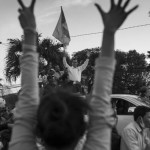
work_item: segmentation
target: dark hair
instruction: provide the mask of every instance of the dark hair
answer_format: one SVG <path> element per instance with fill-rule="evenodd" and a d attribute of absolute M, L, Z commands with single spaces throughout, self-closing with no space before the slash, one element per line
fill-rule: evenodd
<path fill-rule="evenodd" d="M 140 96 L 143 97 L 145 96 L 147 91 L 147 87 L 145 86 L 144 86 L 140 88 L 139 93 L 140 91 Z"/>
<path fill-rule="evenodd" d="M 86 130 L 87 126 L 87 124 L 84 119 L 85 112 L 86 112 L 91 109 L 90 108 L 90 107 L 84 99 L 72 93 L 68 93 L 67 91 L 63 91 L 63 90 L 58 89 L 54 91 L 53 91 L 42 98 L 41 103 L 38 110 L 37 117 L 38 122 L 37 127 L 37 132 L 44 142 L 46 146 L 57 148 L 63 148 L 71 146 L 77 143 L 79 139 L 83 136 Z"/>
<path fill-rule="evenodd" d="M 150 112 L 150 108 L 145 106 L 137 106 L 134 111 L 134 120 L 136 121 L 138 118 L 139 117 L 141 116 L 142 118 L 147 114 L 145 113 Z"/>
<path fill-rule="evenodd" d="M 72 57 L 72 62 L 75 61 L 77 61 L 77 58 L 75 56 L 73 59 Z"/>

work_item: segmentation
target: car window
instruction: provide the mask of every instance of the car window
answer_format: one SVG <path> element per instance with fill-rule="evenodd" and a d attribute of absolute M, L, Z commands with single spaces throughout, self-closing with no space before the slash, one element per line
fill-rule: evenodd
<path fill-rule="evenodd" d="M 123 99 L 119 98 L 112 98 L 111 103 L 112 101 L 112 107 L 116 109 L 117 115 L 132 115 L 134 111 L 134 108 L 137 107 L 133 104 Z"/>

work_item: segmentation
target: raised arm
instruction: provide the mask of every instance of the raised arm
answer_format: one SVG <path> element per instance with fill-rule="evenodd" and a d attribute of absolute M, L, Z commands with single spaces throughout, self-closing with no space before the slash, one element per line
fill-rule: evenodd
<path fill-rule="evenodd" d="M 86 60 L 80 67 L 82 71 L 85 70 L 88 65 L 89 61 L 90 53 L 89 50 L 86 55 L 87 55 L 87 59 Z"/>
<path fill-rule="evenodd" d="M 117 4 L 114 3 L 114 0 L 110 0 L 111 2 L 111 7 L 108 13 L 105 13 L 97 3 L 96 6 L 101 14 L 104 25 L 104 31 L 102 45 L 102 53 L 96 61 L 95 66 L 95 77 L 92 95 L 91 102 L 91 106 L 93 111 L 89 114 L 90 119 L 89 123 L 89 127 L 86 144 L 85 143 L 84 150 L 110 150 L 110 145 L 111 129 L 114 123 L 114 121 L 112 117 L 111 117 L 113 112 L 111 106 L 110 100 L 110 96 L 112 89 L 113 77 L 115 68 L 114 49 L 114 40 L 115 34 L 117 30 L 121 25 L 130 13 L 138 7 L 136 6 L 129 11 L 125 13 L 125 8 L 126 8 L 129 2 L 129 0 L 126 1 L 123 6 L 121 6 L 122 0 L 119 0 Z"/>
<path fill-rule="evenodd" d="M 70 67 L 67 62 L 66 59 L 66 52 L 67 46 L 64 46 L 63 55 L 63 64 L 65 68 L 69 68 Z"/>
<path fill-rule="evenodd" d="M 116 32 L 120 27 L 131 12 L 132 13 L 138 7 L 137 5 L 128 11 L 126 12 L 125 10 L 131 0 L 126 0 L 126 1 L 122 7 L 121 5 L 123 0 L 118 0 L 118 4 L 116 5 L 114 1 L 115 0 L 110 0 L 111 2 L 111 8 L 109 12 L 107 13 L 104 12 L 98 4 L 95 4 L 98 10 L 101 15 L 103 21 L 104 27 L 104 31 L 102 45 L 102 56 L 107 57 L 113 57 L 114 53 L 114 36 Z"/>
<path fill-rule="evenodd" d="M 24 33 L 24 40 L 22 45 L 23 53 L 21 60 L 21 87 L 22 89 L 19 95 L 19 100 L 16 107 L 15 118 L 15 123 L 13 127 L 12 137 L 11 140 L 9 150 L 32 150 L 36 150 L 37 149 L 35 141 L 35 137 L 34 128 L 36 124 L 36 115 L 39 102 L 38 75 L 38 55 L 36 52 L 36 39 L 37 41 L 36 25 L 35 18 L 33 12 L 35 1 L 36 0 L 32 0 L 32 4 L 28 7 L 24 6 L 24 5 L 21 0 L 18 0 L 19 3 L 21 7 L 22 8 L 18 10 L 20 15 L 19 16 L 19 21 Z"/>

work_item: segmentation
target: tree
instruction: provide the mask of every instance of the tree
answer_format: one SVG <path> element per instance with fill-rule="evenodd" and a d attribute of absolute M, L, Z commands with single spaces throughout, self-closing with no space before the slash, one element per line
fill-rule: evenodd
<path fill-rule="evenodd" d="M 116 61 L 117 59 L 116 69 L 114 77 L 113 92 L 114 93 L 122 93 L 127 89 L 129 90 L 130 94 L 136 94 L 141 86 L 144 84 L 143 81 L 142 73 L 146 71 L 147 66 L 146 59 L 145 61 L 146 56 L 144 54 L 140 54 L 135 50 L 129 50 L 131 51 L 127 52 L 116 51 Z"/>
<path fill-rule="evenodd" d="M 131 94 L 135 94 L 144 83 L 145 85 L 145 81 L 143 81 L 142 73 L 146 71 L 147 69 L 147 64 L 145 58 L 147 57 L 143 54 L 139 54 L 136 50 L 131 50 L 128 52 L 124 52 L 117 50 L 116 51 L 116 60 L 117 60 L 115 73 L 114 77 L 113 88 L 113 93 L 123 93 L 128 91 Z M 100 48 L 95 48 L 91 49 L 87 49 L 77 52 L 73 54 L 73 57 L 76 57 L 79 63 L 80 64 L 81 64 L 85 61 L 86 57 L 86 52 L 89 51 L 91 52 L 90 60 L 88 66 L 82 75 L 87 77 L 87 81 L 88 86 L 90 86 L 92 85 L 88 84 L 92 77 L 92 81 L 94 78 L 94 70 L 95 60 L 98 56 L 100 52 Z"/>
<path fill-rule="evenodd" d="M 58 65 L 59 65 L 61 69 L 63 68 L 62 59 L 63 55 L 60 49 L 63 46 L 59 43 L 56 43 L 52 40 L 48 38 L 44 38 L 43 40 L 40 40 L 41 34 L 39 34 L 37 40 L 38 50 L 39 54 L 40 62 L 39 67 L 39 72 L 41 72 L 44 70 L 46 72 L 50 63 L 51 62 L 53 66 Z M 14 81 L 16 81 L 17 78 L 20 74 L 20 69 L 19 58 L 21 54 L 22 50 L 21 42 L 22 44 L 23 36 L 22 39 L 9 39 L 9 45 L 6 56 L 6 61 L 5 74 L 6 78 L 9 82 Z M 47 63 L 45 67 L 44 61 L 42 61 L 41 60 L 45 60 Z"/>
<path fill-rule="evenodd" d="M 62 45 L 58 43 L 54 43 L 54 41 L 50 39 L 46 38 L 44 39 L 41 41 L 40 41 L 39 45 L 38 50 L 40 57 L 44 58 L 47 62 L 49 66 L 50 61 L 54 66 L 57 65 L 61 66 L 62 69 L 62 61 L 61 62 L 60 59 L 62 60 L 62 57 L 63 55 L 61 51 L 60 52 L 60 47 L 62 47 Z"/>
<path fill-rule="evenodd" d="M 19 56 L 21 55 L 19 55 L 22 50 L 22 45 L 21 47 L 22 39 L 21 40 L 17 39 L 8 39 L 9 43 L 9 47 L 7 51 L 7 54 L 5 60 L 6 58 L 6 64 L 5 71 L 6 79 L 10 82 L 11 80 L 16 81 L 17 77 L 20 75 L 20 71 Z"/>

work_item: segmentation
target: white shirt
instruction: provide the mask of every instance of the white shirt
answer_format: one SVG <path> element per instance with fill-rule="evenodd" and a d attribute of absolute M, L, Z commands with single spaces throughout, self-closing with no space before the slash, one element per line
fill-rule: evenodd
<path fill-rule="evenodd" d="M 131 122 L 131 123 L 127 125 L 124 129 L 122 133 L 121 144 L 121 150 L 145 150 L 146 147 L 145 140 L 146 137 L 150 139 L 150 130 L 146 129 L 144 130 L 143 131 L 140 127 L 136 122 Z"/>
<path fill-rule="evenodd" d="M 83 69 L 84 71 L 87 66 L 89 61 L 89 59 L 85 59 L 87 60 L 80 66 L 75 68 L 73 66 L 69 66 L 66 61 L 66 57 L 63 57 L 63 62 L 64 66 L 68 69 L 69 80 L 74 81 L 76 81 L 80 82 L 81 80 L 81 76 Z"/>

